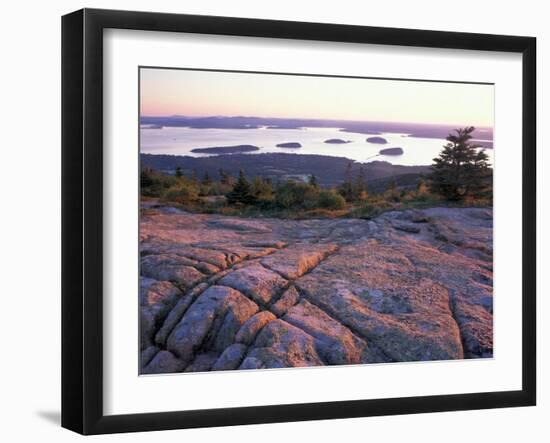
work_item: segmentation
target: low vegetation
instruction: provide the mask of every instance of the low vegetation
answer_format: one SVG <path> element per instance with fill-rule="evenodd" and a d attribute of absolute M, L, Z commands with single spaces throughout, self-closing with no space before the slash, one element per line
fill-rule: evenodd
<path fill-rule="evenodd" d="M 162 203 L 170 204 L 194 212 L 218 213 L 230 215 L 284 217 L 298 218 L 323 216 L 328 217 L 346 216 L 368 218 L 389 210 L 394 210 L 435 206 L 492 206 L 492 170 L 488 163 L 488 156 L 476 145 L 470 142 L 474 128 L 468 127 L 449 135 L 441 153 L 434 161 L 431 173 L 416 179 L 415 184 L 408 181 L 403 185 L 394 180 L 389 180 L 383 189 L 377 184 L 375 193 L 369 186 L 363 166 L 355 171 L 351 162 L 347 165 L 343 182 L 337 186 L 321 188 L 313 174 L 306 181 L 286 180 L 274 183 L 269 177 L 248 177 L 242 169 L 236 177 L 220 168 L 217 177 L 211 177 L 207 172 L 200 178 L 195 170 L 190 176 L 184 175 L 179 167 L 171 174 L 164 174 L 146 167 L 141 171 L 140 186 L 143 199 L 157 199 Z"/>

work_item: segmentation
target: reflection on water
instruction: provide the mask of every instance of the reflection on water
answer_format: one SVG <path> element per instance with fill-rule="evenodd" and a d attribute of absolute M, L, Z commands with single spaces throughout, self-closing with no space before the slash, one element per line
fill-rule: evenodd
<path fill-rule="evenodd" d="M 366 142 L 370 135 L 342 132 L 337 128 L 270 129 L 265 128 L 255 129 L 200 129 L 181 127 L 166 127 L 162 128 L 141 128 L 141 153 L 158 154 L 187 155 L 198 157 L 207 156 L 208 154 L 191 153 L 192 149 L 199 148 L 240 145 L 257 145 L 260 150 L 250 154 L 277 152 L 281 153 L 312 154 L 345 157 L 361 162 L 381 160 L 400 165 L 427 165 L 432 163 L 432 159 L 438 155 L 446 141 L 442 139 L 408 137 L 406 134 L 386 133 L 379 135 L 387 140 L 388 144 L 375 144 Z M 397 156 L 379 155 L 379 150 L 391 147 L 402 147 L 404 154 Z M 279 148 L 275 145 L 288 142 L 299 142 L 302 148 Z M 338 144 L 328 144 L 323 142 L 328 139 L 341 139 L 352 143 Z M 486 149 L 492 165 L 493 159 L 493 149 Z"/>

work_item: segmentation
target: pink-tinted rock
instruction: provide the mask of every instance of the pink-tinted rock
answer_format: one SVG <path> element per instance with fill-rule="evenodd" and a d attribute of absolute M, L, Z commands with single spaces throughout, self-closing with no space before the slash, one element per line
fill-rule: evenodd
<path fill-rule="evenodd" d="M 205 344 L 209 349 L 213 349 L 220 352 L 236 341 L 236 335 L 243 325 L 257 313 L 259 307 L 253 302 L 240 294 L 227 302 L 227 308 L 223 316 L 218 316 L 219 324 L 214 323 L 214 330 L 217 331 L 210 341 Z"/>
<path fill-rule="evenodd" d="M 245 321 L 257 311 L 257 306 L 243 295 L 237 291 L 228 287 L 220 286 L 211 286 L 199 296 L 195 302 L 187 310 L 168 338 L 166 347 L 186 363 L 190 362 L 194 357 L 195 351 L 205 343 L 206 347 L 216 346 L 216 340 L 232 343 L 234 335 Z M 220 330 L 223 335 L 218 336 Z"/>
<path fill-rule="evenodd" d="M 322 355 L 324 360 L 329 364 L 350 364 L 359 363 L 366 347 L 365 341 L 357 337 L 347 328 L 330 317 L 320 309 L 303 299 L 302 301 L 290 309 L 283 318 L 283 320 L 301 329 L 316 339 L 316 345 L 318 350 Z"/>
<path fill-rule="evenodd" d="M 275 315 L 268 311 L 261 311 L 256 314 L 248 319 L 242 326 L 239 330 L 235 337 L 235 341 L 242 344 L 249 345 L 253 342 L 255 338 L 257 333 L 267 324 L 271 321 L 276 319 Z"/>
<path fill-rule="evenodd" d="M 299 293 L 294 286 L 290 286 L 282 295 L 269 309 L 277 316 L 282 316 L 286 313 L 288 309 L 295 305 L 298 301 L 300 297 Z"/>
<path fill-rule="evenodd" d="M 253 348 L 249 351 L 240 367 L 241 369 L 272 368 L 315 366 L 323 365 L 324 363 L 318 353 L 315 344 L 315 339 L 303 331 L 295 327 L 284 321 L 278 319 L 269 323 L 265 326 L 257 337 L 253 345 Z"/>
<path fill-rule="evenodd" d="M 286 286 L 288 282 L 276 273 L 258 264 L 252 264 L 252 265 L 242 268 L 230 273 L 220 280 L 219 284 L 231 287 L 243 293 L 259 303 L 268 304 L 274 296 Z"/>
<path fill-rule="evenodd" d="M 261 260 L 262 264 L 280 274 L 287 279 L 295 279 L 317 266 L 325 257 L 337 249 L 336 244 L 316 244 L 304 243 L 286 248 Z"/>
<path fill-rule="evenodd" d="M 371 344 L 382 350 L 387 357 L 395 361 L 439 360 L 462 358 L 464 355 L 458 327 L 449 308 L 449 295 L 445 288 L 426 278 L 420 279 L 414 273 L 414 266 L 408 257 L 392 245 L 384 245 L 371 240 L 343 247 L 338 253 L 330 257 L 313 271 L 295 282 L 307 299 Z"/>
<path fill-rule="evenodd" d="M 141 367 L 152 373 L 303 366 L 491 357 L 493 353 L 493 323 L 492 210 L 480 208 L 441 208 L 387 212 L 368 221 L 348 218 L 295 220 L 269 219 L 248 219 L 205 214 L 193 214 L 162 208 L 147 212 L 141 219 L 142 288 L 140 294 Z"/>
<path fill-rule="evenodd" d="M 153 278 L 159 280 L 167 280 L 177 283 L 180 287 L 188 288 L 193 286 L 206 276 L 193 267 L 186 265 L 186 260 L 181 258 L 176 255 L 162 254 L 160 255 L 150 255 L 143 258 L 141 262 L 141 272 L 143 276 Z"/>
<path fill-rule="evenodd" d="M 142 350 L 152 345 L 154 334 L 177 301 L 181 295 L 181 291 L 168 281 L 158 281 L 142 277 L 140 279 L 140 302 L 139 315 L 140 341 L 140 346 Z"/>
<path fill-rule="evenodd" d="M 164 321 L 155 336 L 155 343 L 164 346 L 166 342 L 167 338 L 188 308 L 197 297 L 209 287 L 206 283 L 200 283 L 184 294 L 178 301 L 166 317 Z"/>

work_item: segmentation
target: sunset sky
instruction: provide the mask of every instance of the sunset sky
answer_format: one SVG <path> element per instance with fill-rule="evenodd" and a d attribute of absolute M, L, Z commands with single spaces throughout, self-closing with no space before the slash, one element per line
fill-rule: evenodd
<path fill-rule="evenodd" d="M 331 119 L 469 125 L 493 127 L 494 109 L 494 87 L 489 85 L 339 78 L 199 71 L 142 68 L 140 90 L 141 116 L 168 116 L 173 115 L 198 116 L 242 116 Z"/>

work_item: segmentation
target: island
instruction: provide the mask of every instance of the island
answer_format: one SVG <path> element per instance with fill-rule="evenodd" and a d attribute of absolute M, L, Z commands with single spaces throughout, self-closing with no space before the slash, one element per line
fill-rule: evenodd
<path fill-rule="evenodd" d="M 385 138 L 381 137 L 370 137 L 366 139 L 367 142 L 377 144 L 386 144 L 387 142 L 387 140 Z"/>
<path fill-rule="evenodd" d="M 394 155 L 392 156 L 402 155 L 404 152 L 402 148 L 400 147 L 392 147 L 394 148 L 389 148 L 381 149 L 379 152 L 379 154 L 384 155 Z"/>
<path fill-rule="evenodd" d="M 346 140 L 335 138 L 331 139 L 328 139 L 324 141 L 324 143 L 331 144 L 343 144 L 352 143 L 350 142 L 352 141 Z"/>
<path fill-rule="evenodd" d="M 257 151 L 261 148 L 251 145 L 237 145 L 235 146 L 212 147 L 202 148 L 195 148 L 190 151 L 194 153 L 215 154 L 232 154 Z"/>
<path fill-rule="evenodd" d="M 301 148 L 302 146 L 300 143 L 296 142 L 288 142 L 286 143 L 281 143 L 276 145 L 276 147 L 283 148 Z"/>

